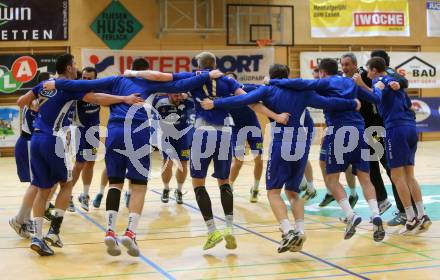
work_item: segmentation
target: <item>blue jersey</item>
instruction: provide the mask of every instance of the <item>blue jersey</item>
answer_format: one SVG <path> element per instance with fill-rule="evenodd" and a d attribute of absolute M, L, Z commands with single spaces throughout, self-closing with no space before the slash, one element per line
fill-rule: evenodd
<path fill-rule="evenodd" d="M 22 113 L 22 117 L 21 128 L 22 132 L 29 135 L 29 136 L 33 133 L 34 129 L 34 121 L 37 115 L 37 112 L 33 111 L 26 106 L 23 109 Z"/>
<path fill-rule="evenodd" d="M 76 111 L 76 116 L 75 121 L 78 126 L 83 127 L 90 127 L 99 125 L 100 121 L 99 115 L 100 113 L 100 106 L 95 104 L 88 103 L 81 100 L 77 102 Z"/>
<path fill-rule="evenodd" d="M 377 103 L 378 97 L 364 89 L 356 85 L 353 79 L 336 75 L 327 78 L 310 80 L 296 79 L 291 79 L 271 80 L 270 84 L 272 84 L 297 90 L 314 90 L 320 94 L 327 97 L 337 97 L 346 99 L 350 99 L 358 98 L 373 103 Z M 351 125 L 360 128 L 364 128 L 365 124 L 362 116 L 360 112 L 354 111 L 347 112 L 330 110 L 324 109 L 324 113 L 327 126 L 333 126 L 338 127 Z"/>
<path fill-rule="evenodd" d="M 410 109 L 412 105 L 410 98 L 407 94 L 402 88 L 398 91 L 394 91 L 389 85 L 391 82 L 395 81 L 392 77 L 388 76 L 382 76 L 377 79 L 373 80 L 373 85 L 380 81 L 384 83 L 386 87 L 382 91 L 374 87 L 374 93 L 380 98 L 380 102 L 378 105 L 378 110 L 380 114 L 384 120 L 384 124 L 386 129 L 402 125 L 407 125 L 416 126 L 415 117 L 415 113 Z"/>
<path fill-rule="evenodd" d="M 68 91 L 60 89 L 57 89 L 49 91 L 43 89 L 43 83 L 38 84 L 40 85 L 35 86 L 32 90 L 35 96 L 39 101 L 39 110 L 34 123 L 34 129 L 44 133 L 54 135 L 64 127 L 67 127 L 71 125 L 73 120 L 76 101 L 82 99 L 88 91 Z M 56 80 L 57 82 L 61 80 Z"/>
<path fill-rule="evenodd" d="M 251 109 L 247 106 L 243 106 L 245 107 L 230 109 L 230 113 L 234 121 L 234 123 L 235 129 L 239 129 L 247 126 L 251 126 L 260 127 L 260 126 L 256 113 Z M 249 92 L 259 87 L 259 85 L 247 84 L 243 84 L 241 87 L 245 92 Z"/>
<path fill-rule="evenodd" d="M 334 110 L 354 110 L 356 107 L 356 103 L 353 99 L 331 98 L 325 98 L 312 91 L 303 91 L 293 92 L 293 90 L 286 89 L 282 87 L 272 86 L 262 86 L 257 89 L 247 94 L 233 97 L 215 100 L 214 103 L 215 107 L 220 108 L 227 108 L 240 107 L 260 101 L 262 101 L 265 106 L 276 113 L 281 113 L 286 112 L 291 114 L 288 124 L 286 126 L 278 123 L 275 125 L 281 128 L 280 132 L 274 135 L 274 141 L 281 141 L 285 126 L 294 128 L 294 132 L 297 132 L 299 127 L 303 127 L 305 119 L 303 115 L 304 111 L 308 106 L 321 109 Z"/>
<path fill-rule="evenodd" d="M 184 100 L 178 104 L 173 103 L 168 96 L 156 96 L 153 102 L 154 107 L 160 115 L 162 121 L 166 120 L 166 122 L 170 122 L 178 130 L 183 130 L 190 126 L 190 122 L 189 118 L 191 109 L 194 108 L 194 103 L 187 99 Z"/>
<path fill-rule="evenodd" d="M 175 93 L 184 92 L 200 87 L 205 83 L 209 81 L 209 73 L 204 73 L 196 77 L 170 82 L 155 82 L 139 78 L 127 78 L 119 76 L 114 76 L 93 80 L 78 80 L 74 81 L 68 80 L 56 80 L 56 87 L 62 89 L 66 89 L 78 91 L 93 91 L 98 92 L 100 91 L 119 95 L 126 96 L 136 93 L 140 94 L 142 98 L 146 99 L 152 94 L 159 92 Z M 148 118 L 147 111 L 142 107 L 130 111 L 131 105 L 123 103 L 115 104 L 110 107 L 110 113 L 109 124 L 121 124 L 127 119 L 131 119 L 133 125 L 138 126 L 145 122 Z"/>
<path fill-rule="evenodd" d="M 202 100 L 206 98 L 216 99 L 221 98 L 228 97 L 234 94 L 236 90 L 240 87 L 239 83 L 233 79 L 228 77 L 222 77 L 212 81 L 190 91 L 194 99 L 198 99 Z M 230 117 L 229 111 L 225 109 L 215 109 L 208 111 L 203 110 L 199 103 L 200 102 L 195 102 L 196 118 L 201 118 L 207 122 L 214 125 L 224 125 L 227 118 Z M 208 69 L 194 73 L 188 73 L 186 72 L 173 74 L 174 79 L 178 80 L 179 79 L 191 77 L 195 76 L 198 74 L 204 73 L 210 69 Z"/>

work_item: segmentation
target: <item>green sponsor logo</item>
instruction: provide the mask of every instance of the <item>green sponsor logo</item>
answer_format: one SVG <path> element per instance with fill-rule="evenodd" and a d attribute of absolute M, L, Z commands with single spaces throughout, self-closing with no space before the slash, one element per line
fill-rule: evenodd
<path fill-rule="evenodd" d="M 130 13 L 121 3 L 113 1 L 94 21 L 90 27 L 105 44 L 111 49 L 123 49 L 129 41 L 142 29 L 143 25 L 134 17 Z"/>

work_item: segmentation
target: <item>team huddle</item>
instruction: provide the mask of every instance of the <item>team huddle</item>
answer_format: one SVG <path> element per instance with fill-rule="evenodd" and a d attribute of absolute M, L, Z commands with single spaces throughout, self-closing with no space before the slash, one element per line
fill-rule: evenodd
<path fill-rule="evenodd" d="M 123 75 L 96 79 L 96 69 L 88 67 L 81 72 L 82 80 L 76 80 L 78 75 L 73 55 L 67 54 L 59 57 L 56 64 L 57 78 L 52 80 L 48 73 L 40 73 L 40 83 L 16 102 L 23 108 L 22 133 L 15 147 L 17 170 L 21 182 L 30 182 L 18 214 L 10 219 L 9 224 L 22 238 L 31 238 L 30 248 L 42 256 L 54 255 L 51 246 L 63 247 L 60 232 L 66 210 L 75 211 L 71 190 L 82 173 L 83 191 L 78 198 L 84 211 L 89 211 L 89 192 L 99 145 L 99 106 L 111 106 L 105 145 L 105 166 L 100 189 L 93 201 L 93 206 L 99 209 L 108 180 L 106 199 L 106 233 L 104 241 L 108 255 L 117 256 L 121 254 L 121 243 L 129 255 L 137 257 L 140 253 L 136 240 L 136 233 L 143 209 L 151 168 L 150 160 L 153 150 L 158 149 L 162 155 L 161 175 L 163 186 L 161 201 L 168 204 L 173 167 L 177 166 L 176 174 L 177 188 L 174 193 L 176 204 L 183 204 L 183 186 L 189 169 L 196 200 L 207 227 L 208 237 L 202 249 L 209 250 L 224 240 L 226 249 L 237 249 L 237 241 L 234 232 L 234 185 L 246 156 L 246 142 L 254 165 L 254 182 L 250 190 L 250 202 L 257 203 L 263 167 L 263 134 L 255 111 L 270 119 L 270 141 L 265 179 L 268 199 L 282 235 L 278 253 L 300 251 L 306 240 L 304 225 L 304 203 L 317 196 L 308 156 L 314 135 L 314 124 L 307 107 L 323 109 L 327 129 L 321 145 L 320 162 L 327 193 L 320 205 L 324 207 L 335 200 L 346 215 L 340 220 L 346 224 L 344 239 L 351 239 L 362 219 L 353 209 L 358 199 L 354 175 L 358 178 L 370 210 L 374 241 L 381 242 L 386 235 L 381 215 L 391 207 L 380 173 L 380 161 L 391 178 L 398 214 L 387 226 L 403 225 L 400 234 L 417 234 L 427 231 L 432 223 L 425 212 L 420 188 L 414 174 L 414 168 L 418 137 L 411 102 L 405 90 L 408 82 L 388 67 L 390 57 L 383 51 L 373 51 L 365 69 L 358 69 L 356 57 L 352 54 L 341 56 L 342 75 L 338 70 L 338 62 L 333 59 L 323 59 L 316 70 L 316 80 L 289 79 L 289 67 L 275 63 L 270 68 L 267 79 L 263 85 L 239 84 L 235 73 L 223 73 L 216 69 L 216 56 L 208 51 L 196 55 L 198 70 L 194 72 L 164 73 L 150 70 L 148 61 L 139 57 Z M 215 223 L 210 196 L 205 185 L 211 161 L 220 191 L 220 199 L 224 214 L 225 227 L 222 233 Z M 115 231 L 125 179 L 130 183 L 125 202 L 129 212 L 126 231 L 120 238 Z M 340 173 L 345 173 L 350 186 L 348 198 L 340 179 Z M 281 194 L 283 188 L 294 217 L 294 225 L 289 221 L 287 205 Z M 51 220 L 49 231 L 43 235 L 43 219 Z M 54 206 L 49 202 L 59 184 Z"/>

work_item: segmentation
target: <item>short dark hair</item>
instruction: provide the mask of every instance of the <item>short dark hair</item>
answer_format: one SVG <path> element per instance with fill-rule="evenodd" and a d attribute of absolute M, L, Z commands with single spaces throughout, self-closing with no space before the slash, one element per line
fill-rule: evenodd
<path fill-rule="evenodd" d="M 57 58 L 56 65 L 56 70 L 59 75 L 63 74 L 66 72 L 67 66 L 72 65 L 73 63 L 74 56 L 70 54 L 63 54 Z"/>
<path fill-rule="evenodd" d="M 96 79 L 97 77 L 97 70 L 93 67 L 87 66 L 89 67 L 85 67 L 82 71 L 81 74 L 82 72 L 86 72 L 90 73 L 93 72 L 95 76 Z"/>
<path fill-rule="evenodd" d="M 390 65 L 390 58 L 389 56 L 385 50 L 373 50 L 370 55 L 371 58 L 375 57 L 379 57 L 383 58 L 385 62 L 387 67 Z"/>
<path fill-rule="evenodd" d="M 367 61 L 367 66 L 370 70 L 375 69 L 379 72 L 384 72 L 386 69 L 386 61 L 381 57 L 373 57 Z"/>
<path fill-rule="evenodd" d="M 144 58 L 137 58 L 133 61 L 132 66 L 132 70 L 140 71 L 144 70 L 148 70 L 150 67 L 149 62 Z"/>
<path fill-rule="evenodd" d="M 51 73 L 47 72 L 40 72 L 37 79 L 38 81 L 38 83 L 41 83 L 42 82 L 50 79 Z"/>
<path fill-rule="evenodd" d="M 226 72 L 225 75 L 228 76 L 230 75 L 234 77 L 235 80 L 239 79 L 238 78 L 237 74 L 233 72 Z"/>
<path fill-rule="evenodd" d="M 269 73 L 270 79 L 277 79 L 288 78 L 290 71 L 289 67 L 287 65 L 279 64 L 272 64 L 274 65 L 270 66 Z"/>
<path fill-rule="evenodd" d="M 326 74 L 331 75 L 337 75 L 338 73 L 338 63 L 335 59 L 327 58 L 323 58 L 319 64 L 319 70 L 324 71 Z"/>
<path fill-rule="evenodd" d="M 313 69 L 313 73 L 318 73 L 319 72 L 319 68 L 317 67 L 316 67 Z"/>

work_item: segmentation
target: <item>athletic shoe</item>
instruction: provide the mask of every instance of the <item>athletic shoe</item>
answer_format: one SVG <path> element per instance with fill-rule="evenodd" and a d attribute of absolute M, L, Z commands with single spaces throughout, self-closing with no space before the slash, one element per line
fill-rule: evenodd
<path fill-rule="evenodd" d="M 302 200 L 303 198 L 305 203 L 306 202 L 316 197 L 317 193 L 316 189 L 311 190 L 313 191 L 306 190 L 306 191 L 302 196 Z"/>
<path fill-rule="evenodd" d="M 203 250 L 207 250 L 212 248 L 214 247 L 223 240 L 223 237 L 220 231 L 218 230 L 216 230 L 208 234 L 208 238 L 206 242 L 203 247 Z"/>
<path fill-rule="evenodd" d="M 227 227 L 224 229 L 224 233 L 223 236 L 226 242 L 225 248 L 228 249 L 236 249 L 237 247 L 237 245 L 235 237 L 233 235 L 233 228 L 231 227 Z"/>
<path fill-rule="evenodd" d="M 258 199 L 259 191 L 259 189 L 255 188 L 252 187 L 250 190 L 250 202 L 253 203 L 257 203 Z"/>
<path fill-rule="evenodd" d="M 89 210 L 89 202 L 90 198 L 89 195 L 81 194 L 80 194 L 78 198 L 79 202 L 81 203 L 81 207 L 86 211 L 88 212 Z"/>
<path fill-rule="evenodd" d="M 414 234 L 414 232 L 420 224 L 418 219 L 415 217 L 410 221 L 407 220 L 405 225 L 404 226 L 399 232 L 399 234 L 404 235 L 409 235 Z"/>
<path fill-rule="evenodd" d="M 402 225 L 405 225 L 406 221 L 407 221 L 405 213 L 396 212 L 395 214 L 394 212 L 395 217 L 387 222 L 387 225 L 391 227 Z"/>
<path fill-rule="evenodd" d="M 14 231 L 21 237 L 27 239 L 31 237 L 31 235 L 27 228 L 28 225 L 25 223 L 22 224 L 18 223 L 16 217 L 11 217 L 9 220 L 9 224 Z"/>
<path fill-rule="evenodd" d="M 307 187 L 307 184 L 301 184 L 299 188 L 300 192 L 306 191 Z"/>
<path fill-rule="evenodd" d="M 183 195 L 181 191 L 176 189 L 174 193 L 176 202 L 178 204 L 183 204 Z"/>
<path fill-rule="evenodd" d="M 290 230 L 287 234 L 283 234 L 282 236 L 282 240 L 280 241 L 280 245 L 277 250 L 279 252 L 277 253 L 282 253 L 288 251 L 298 239 L 298 237 L 294 231 L 295 230 Z"/>
<path fill-rule="evenodd" d="M 416 234 L 419 234 L 428 231 L 429 227 L 432 225 L 432 221 L 430 219 L 427 215 L 424 215 L 419 221 L 419 225 L 417 229 L 416 230 Z"/>
<path fill-rule="evenodd" d="M 374 241 L 379 242 L 383 240 L 385 236 L 385 231 L 383 227 L 383 222 L 381 217 L 380 216 L 376 216 L 372 219 L 373 227 L 373 235 Z"/>
<path fill-rule="evenodd" d="M 361 217 L 355 214 L 350 218 L 348 219 L 344 236 L 344 239 L 347 240 L 351 238 L 356 232 L 356 227 L 361 223 L 362 219 Z"/>
<path fill-rule="evenodd" d="M 34 224 L 32 220 L 28 220 L 30 221 L 25 222 L 25 230 L 31 235 L 35 233 L 34 226 Z"/>
<path fill-rule="evenodd" d="M 47 221 L 51 221 L 54 217 L 54 216 L 51 211 L 51 210 L 50 206 L 47 210 L 46 208 L 43 218 L 46 219 Z"/>
<path fill-rule="evenodd" d="M 107 253 L 112 256 L 118 256 L 121 254 L 121 250 L 118 244 L 118 239 L 117 241 L 116 235 L 111 229 L 107 230 L 104 242 L 107 248 Z"/>
<path fill-rule="evenodd" d="M 328 205 L 333 201 L 335 201 L 335 197 L 334 199 L 333 195 L 326 193 L 325 197 L 324 198 L 319 205 L 319 207 L 324 207 Z"/>
<path fill-rule="evenodd" d="M 378 202 L 379 212 L 380 215 L 384 214 L 387 210 L 391 208 L 392 204 L 391 203 L 388 199 L 385 199 L 385 200 Z"/>
<path fill-rule="evenodd" d="M 44 238 L 45 241 L 49 242 L 52 246 L 61 248 L 63 247 L 63 243 L 60 238 L 59 235 L 60 234 L 55 233 L 55 232 L 52 227 L 50 227 L 48 232 L 46 236 Z"/>
<path fill-rule="evenodd" d="M 76 210 L 75 211 L 75 206 L 73 201 L 73 197 L 72 195 L 70 200 L 69 205 L 66 210 L 70 212 L 75 212 Z"/>
<path fill-rule="evenodd" d="M 345 224 L 349 223 L 348 222 L 348 218 L 346 217 L 339 217 L 339 219 L 338 217 L 339 221 Z"/>
<path fill-rule="evenodd" d="M 360 197 L 356 194 L 357 195 L 350 195 L 349 198 L 349 203 L 352 209 L 353 208 L 354 208 L 359 198 Z"/>
<path fill-rule="evenodd" d="M 121 237 L 121 242 L 127 249 L 127 253 L 131 256 L 135 257 L 139 257 L 140 253 L 136 240 L 136 235 L 133 231 L 129 230 L 126 230 L 126 231 L 122 238 Z"/>
<path fill-rule="evenodd" d="M 94 199 L 93 202 L 92 201 L 94 207 L 96 208 L 100 208 L 101 202 L 103 198 L 103 194 L 99 193 L 98 193 Z"/>
<path fill-rule="evenodd" d="M 35 237 L 32 237 L 32 242 L 30 247 L 33 251 L 37 252 L 40 256 L 50 256 L 54 255 L 54 251 L 48 246 L 44 240 L 39 239 Z"/>
<path fill-rule="evenodd" d="M 291 252 L 298 252 L 302 250 L 303 244 L 304 244 L 306 240 L 306 236 L 305 234 L 300 232 L 296 232 L 296 237 L 297 237 L 295 241 L 292 245 L 289 250 Z"/>
<path fill-rule="evenodd" d="M 125 204 L 126 208 L 129 208 L 129 204 L 131 195 L 128 191 L 126 191 L 124 196 L 125 198 Z"/>
<path fill-rule="evenodd" d="M 164 203 L 168 203 L 169 199 L 169 189 L 163 189 L 162 195 L 161 197 L 161 201 Z"/>

